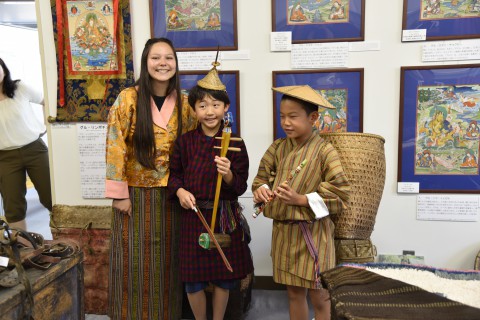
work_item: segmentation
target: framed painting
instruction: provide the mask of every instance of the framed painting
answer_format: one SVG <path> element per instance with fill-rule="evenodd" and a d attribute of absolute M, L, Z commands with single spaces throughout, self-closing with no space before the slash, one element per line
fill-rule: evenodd
<path fill-rule="evenodd" d="M 479 154 L 480 120 L 480 64 L 473 65 L 445 65 L 439 66 L 401 67 L 401 79 L 398 174 L 398 182 L 418 182 L 420 191 L 424 193 L 480 193 L 478 185 L 479 179 L 478 158 Z"/>
<path fill-rule="evenodd" d="M 476 38 L 480 37 L 480 1 L 476 0 L 404 0 L 403 17 L 403 21 L 402 30 L 426 29 L 426 40 L 438 40 L 461 39 Z"/>
<path fill-rule="evenodd" d="M 223 71 L 219 70 L 218 73 L 220 79 L 225 86 L 230 100 L 230 106 L 228 111 L 232 113 L 233 119 L 232 132 L 240 135 L 240 110 L 239 81 L 239 70 L 231 71 Z M 196 85 L 198 80 L 202 79 L 209 71 L 180 71 L 180 84 L 182 93 L 188 95 L 189 90 Z"/>
<path fill-rule="evenodd" d="M 319 1 L 303 0 L 272 0 L 272 31 L 292 31 L 292 43 L 302 43 L 352 41 L 364 41 L 365 10 L 365 0 L 323 0 Z"/>
<path fill-rule="evenodd" d="M 327 99 L 336 109 L 328 109 L 319 107 L 320 118 L 315 125 L 320 132 L 363 132 L 363 85 L 364 71 L 362 67 L 357 69 L 342 69 L 299 71 L 273 71 L 273 86 L 276 87 L 296 85 L 309 85 Z M 274 139 L 282 138 L 286 136 L 280 124 L 280 103 L 282 94 L 277 92 L 273 92 Z"/>
<path fill-rule="evenodd" d="M 217 50 L 217 46 L 221 50 L 238 50 L 237 33 L 236 8 L 236 0 L 150 0 L 151 37 L 166 37 L 170 39 L 178 51 L 196 51 Z"/>

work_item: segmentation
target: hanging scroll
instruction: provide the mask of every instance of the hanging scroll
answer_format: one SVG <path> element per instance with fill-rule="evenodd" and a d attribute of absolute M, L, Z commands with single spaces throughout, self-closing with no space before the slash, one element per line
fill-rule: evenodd
<path fill-rule="evenodd" d="M 132 85 L 134 81 L 129 5 L 129 0 L 113 0 L 91 1 L 69 0 L 51 0 L 58 69 L 57 115 L 55 121 L 63 122 L 106 121 L 109 109 L 122 89 Z"/>

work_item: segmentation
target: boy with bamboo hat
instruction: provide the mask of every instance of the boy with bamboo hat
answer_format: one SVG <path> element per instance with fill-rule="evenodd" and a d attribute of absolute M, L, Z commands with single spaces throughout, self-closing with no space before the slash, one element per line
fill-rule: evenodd
<path fill-rule="evenodd" d="M 321 287 L 319 273 L 335 266 L 334 238 L 334 226 L 329 216 L 340 213 L 348 203 L 350 186 L 342 167 L 338 154 L 331 144 L 322 139 L 313 126 L 318 117 L 318 107 L 334 108 L 329 102 L 309 86 L 305 85 L 273 88 L 273 90 L 282 94 L 280 106 L 280 120 L 287 137 L 275 140 L 262 157 L 252 188 L 255 203 L 266 203 L 262 213 L 273 221 L 271 257 L 272 256 L 274 282 L 286 284 L 289 301 L 290 319 L 299 319 L 306 320 L 308 316 L 308 307 L 306 297 L 308 291 L 315 313 L 315 320 L 330 319 L 330 306 L 328 292 Z"/>
<path fill-rule="evenodd" d="M 180 238 L 180 272 L 195 319 L 206 319 L 206 297 L 203 289 L 210 283 L 214 285 L 213 298 L 213 319 L 223 319 L 229 296 L 229 291 L 237 286 L 240 279 L 253 272 L 253 264 L 248 244 L 249 235 L 245 232 L 246 227 L 237 198 L 247 190 L 249 162 L 245 145 L 241 139 L 235 140 L 234 145 L 238 152 L 228 152 L 225 157 L 216 155 L 214 147 L 218 145 L 224 128 L 228 125 L 223 119 L 231 104 L 225 86 L 219 78 L 216 67 L 220 64 L 215 61 L 209 73 L 190 90 L 188 98 L 189 104 L 194 110 L 200 125 L 196 129 L 181 136 L 176 142 L 170 165 L 170 177 L 168 185 L 170 193 L 177 196 L 183 209 Z M 219 213 L 212 223 L 212 233 L 228 234 L 232 240 L 230 246 L 222 249 L 234 272 L 227 271 L 217 249 L 206 250 L 199 245 L 199 235 L 207 231 L 193 209 L 199 209 L 207 222 L 212 221 L 213 203 L 217 175 L 221 176 L 221 185 L 219 196 Z"/>

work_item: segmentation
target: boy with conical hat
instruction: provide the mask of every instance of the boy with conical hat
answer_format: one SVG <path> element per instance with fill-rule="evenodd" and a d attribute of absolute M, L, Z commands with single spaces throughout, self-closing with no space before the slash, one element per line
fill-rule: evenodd
<path fill-rule="evenodd" d="M 240 152 L 227 152 L 226 157 L 221 157 L 216 154 L 214 147 L 220 143 L 217 137 L 222 137 L 222 131 L 226 125 L 223 120 L 230 106 L 230 102 L 225 85 L 221 82 L 216 68 L 220 63 L 214 62 L 211 71 L 190 90 L 188 100 L 196 115 L 199 122 L 197 129 L 182 135 L 176 142 L 170 162 L 170 176 L 168 184 L 170 193 L 178 198 L 183 209 L 180 237 L 180 275 L 185 287 L 190 305 L 196 319 L 206 319 L 206 301 L 204 289 L 210 282 L 214 285 L 213 319 L 223 319 L 230 291 L 239 285 L 239 280 L 253 272 L 253 264 L 248 243 L 250 238 L 237 198 L 247 190 L 249 162 L 247 151 L 243 141 L 232 141 L 233 147 L 239 148 Z M 212 220 L 213 203 L 218 173 L 222 176 L 219 211 L 215 221 L 215 233 L 225 233 L 230 235 L 231 245 L 223 250 L 234 272 L 228 271 L 217 251 L 203 249 L 198 243 L 199 235 L 207 232 L 199 219 L 192 209 L 198 207 L 208 223 Z"/>
<path fill-rule="evenodd" d="M 290 86 L 273 88 L 277 92 L 282 93 L 280 108 L 281 126 L 287 137 L 274 141 L 261 159 L 258 171 L 252 185 L 255 203 L 266 202 L 263 212 L 265 217 L 273 219 L 272 242 L 271 251 L 274 281 L 286 285 L 289 299 L 290 318 L 308 319 L 307 291 L 314 308 L 316 320 L 330 319 L 330 305 L 328 291 L 321 287 L 320 273 L 335 266 L 334 235 L 334 226 L 330 216 L 341 212 L 348 205 L 350 187 L 336 150 L 318 134 L 313 126 L 318 118 L 318 107 L 333 108 L 324 98 L 309 86 Z"/>

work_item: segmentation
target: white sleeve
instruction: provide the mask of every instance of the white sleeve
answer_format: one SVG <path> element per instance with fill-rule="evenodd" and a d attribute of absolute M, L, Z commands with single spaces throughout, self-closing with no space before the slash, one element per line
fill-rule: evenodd
<path fill-rule="evenodd" d="M 329 215 L 329 212 L 327 207 L 323 200 L 319 195 L 318 193 L 314 192 L 315 193 L 306 194 L 310 208 L 311 208 L 315 215 L 315 219 L 318 220 L 324 217 Z"/>
<path fill-rule="evenodd" d="M 38 90 L 32 86 L 26 84 L 21 81 L 18 84 L 18 88 L 20 89 L 27 99 L 30 102 L 38 104 L 43 104 L 44 101 L 43 92 Z"/>

